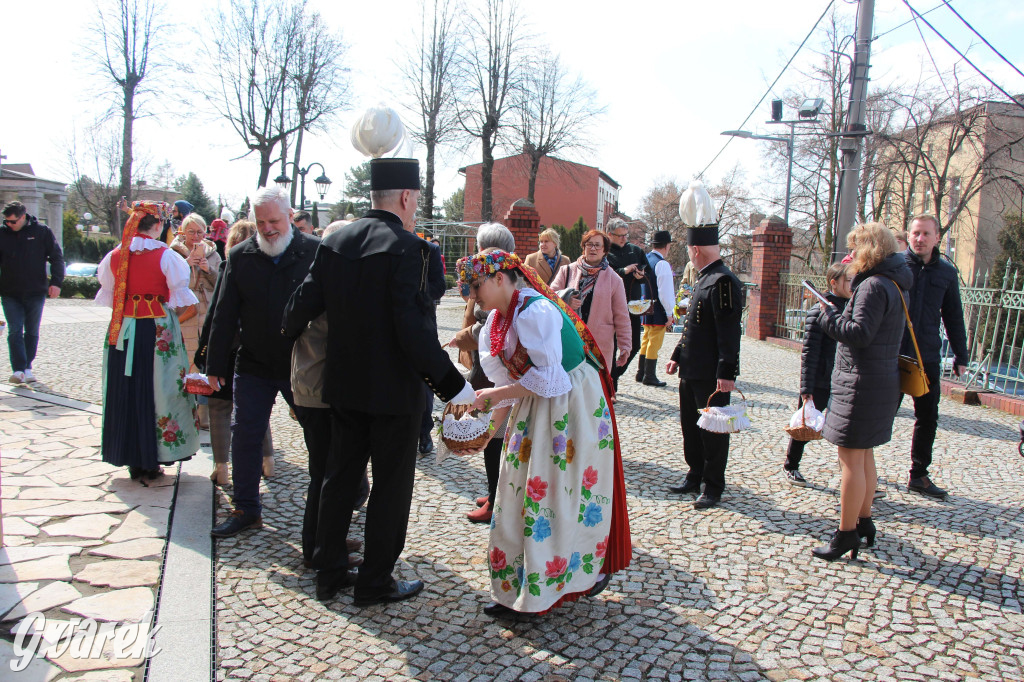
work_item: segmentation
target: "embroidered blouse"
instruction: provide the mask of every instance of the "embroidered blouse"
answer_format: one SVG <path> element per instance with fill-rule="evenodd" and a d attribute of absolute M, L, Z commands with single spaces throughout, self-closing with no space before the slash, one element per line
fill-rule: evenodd
<path fill-rule="evenodd" d="M 164 243 L 147 237 L 135 236 L 128 249 L 132 252 L 146 251 L 160 248 L 164 249 L 160 262 L 160 268 L 167 281 L 170 297 L 167 303 L 170 307 L 179 308 L 198 303 L 198 299 L 188 286 L 191 272 L 187 262 Z M 112 270 L 111 259 L 117 248 L 105 255 L 99 265 L 97 274 L 101 287 L 95 298 L 97 304 L 113 308 L 113 294 L 115 287 L 115 274 Z"/>

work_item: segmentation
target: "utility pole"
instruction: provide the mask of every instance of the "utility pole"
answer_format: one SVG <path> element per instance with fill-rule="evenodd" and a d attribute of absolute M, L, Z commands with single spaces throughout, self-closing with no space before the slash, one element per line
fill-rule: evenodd
<path fill-rule="evenodd" d="M 846 126 L 840 146 L 842 168 L 836 237 L 833 247 L 833 262 L 845 256 L 847 237 L 855 223 L 862 159 L 863 137 L 869 133 L 865 124 L 868 76 L 873 20 L 874 0 L 859 0 L 856 38 L 851 83 L 851 94 Z"/>

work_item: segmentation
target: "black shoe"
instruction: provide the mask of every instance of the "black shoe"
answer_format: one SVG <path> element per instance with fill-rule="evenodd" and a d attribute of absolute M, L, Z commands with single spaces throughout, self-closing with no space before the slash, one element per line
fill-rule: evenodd
<path fill-rule="evenodd" d="M 428 433 L 420 437 L 418 450 L 420 454 L 425 455 L 434 451 L 434 445 L 430 434 Z"/>
<path fill-rule="evenodd" d="M 699 493 L 701 485 L 699 481 L 686 478 L 681 486 L 669 486 L 669 491 L 676 494 L 688 494 Z"/>
<path fill-rule="evenodd" d="M 131 480 L 138 480 L 144 477 L 147 472 L 148 471 L 140 467 L 130 466 L 129 465 L 128 469 Z"/>
<path fill-rule="evenodd" d="M 811 553 L 816 557 L 829 561 L 835 561 L 848 551 L 851 553 L 851 559 L 856 559 L 860 543 L 860 538 L 856 529 L 848 531 L 843 531 L 839 530 L 835 532 L 830 540 L 829 544 L 821 547 L 814 548 Z"/>
<path fill-rule="evenodd" d="M 259 514 L 247 513 L 241 510 L 233 510 L 225 521 L 211 529 L 211 536 L 218 538 L 226 538 L 234 536 L 245 530 L 262 528 L 262 519 Z"/>
<path fill-rule="evenodd" d="M 908 489 L 936 499 L 943 500 L 949 495 L 947 491 L 938 487 L 926 476 L 922 477 L 909 479 Z"/>
<path fill-rule="evenodd" d="M 693 505 L 694 509 L 699 510 L 707 509 L 718 506 L 721 498 L 720 495 L 711 494 L 706 491 L 699 496 Z"/>
<path fill-rule="evenodd" d="M 647 386 L 662 387 L 666 386 L 667 383 L 659 380 L 656 374 L 657 358 L 645 358 L 646 367 L 642 383 Z"/>
<path fill-rule="evenodd" d="M 867 547 L 873 547 L 876 534 L 876 528 L 872 521 L 871 517 L 862 517 L 858 519 L 857 529 L 858 537 L 864 539 Z"/>
<path fill-rule="evenodd" d="M 358 576 L 358 570 L 338 570 L 336 571 L 320 571 L 317 576 L 317 580 L 316 597 L 318 601 L 324 602 L 329 601 L 334 598 L 339 591 L 354 585 Z"/>
<path fill-rule="evenodd" d="M 420 580 L 406 581 L 398 580 L 390 591 L 382 593 L 361 594 L 357 593 L 354 595 L 353 602 L 355 606 L 362 607 L 385 603 L 401 601 L 412 597 L 416 595 L 424 589 L 424 583 Z"/>
<path fill-rule="evenodd" d="M 591 589 L 587 595 L 591 597 L 595 597 L 605 590 L 609 584 L 611 579 L 611 574 L 604 574 Z"/>
<path fill-rule="evenodd" d="M 518 612 L 497 602 L 493 602 L 483 607 L 484 614 L 493 617 L 513 617 L 518 615 Z"/>

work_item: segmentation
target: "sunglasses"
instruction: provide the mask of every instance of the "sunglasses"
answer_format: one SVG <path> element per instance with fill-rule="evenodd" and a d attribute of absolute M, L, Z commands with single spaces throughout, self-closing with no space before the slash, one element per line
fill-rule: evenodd
<path fill-rule="evenodd" d="M 3 221 L 5 225 L 12 226 L 17 223 L 20 219 L 20 216 L 19 218 L 9 219 L 4 219 L 4 221 Z"/>

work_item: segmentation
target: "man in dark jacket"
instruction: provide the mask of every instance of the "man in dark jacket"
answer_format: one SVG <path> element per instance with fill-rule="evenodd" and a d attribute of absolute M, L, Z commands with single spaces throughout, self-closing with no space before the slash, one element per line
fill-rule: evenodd
<path fill-rule="evenodd" d="M 611 248 L 607 255 L 608 263 L 623 280 L 627 301 L 641 299 L 641 285 L 645 283 L 645 273 L 649 268 L 647 257 L 642 248 L 633 244 L 628 241 L 629 228 L 625 221 L 619 218 L 612 218 L 605 227 L 611 241 Z M 632 344 L 630 354 L 625 364 L 612 367 L 611 375 L 617 390 L 619 377 L 625 373 L 630 363 L 639 351 L 641 334 L 641 316 L 630 313 Z M 648 298 L 654 298 L 656 292 L 648 291 Z M 647 282 L 649 287 L 653 286 L 653 282 Z"/>
<path fill-rule="evenodd" d="M 680 200 L 680 215 L 686 225 L 689 256 L 699 274 L 683 326 L 683 332 L 666 368 L 669 375 L 679 371 L 680 418 L 683 436 L 684 457 L 689 469 L 682 486 L 670 486 L 670 491 L 678 494 L 699 493 L 703 481 L 704 489 L 695 502 L 694 508 L 700 510 L 717 506 L 724 490 L 729 441 L 729 434 L 710 432 L 698 426 L 698 410 L 708 406 L 728 406 L 739 368 L 742 311 L 744 307 L 744 293 L 742 284 L 721 260 L 716 216 L 705 216 L 706 224 L 683 208 L 693 195 L 705 195 L 698 203 L 712 204 L 704 186 L 693 183 Z"/>
<path fill-rule="evenodd" d="M 406 599 L 423 590 L 423 581 L 396 581 L 391 573 L 404 547 L 415 474 L 416 446 L 423 408 L 423 381 L 443 400 L 469 404 L 476 395 L 439 344 L 428 283 L 430 252 L 426 242 L 413 234 L 419 189 L 418 161 L 388 158 L 371 160 L 371 209 L 366 216 L 323 240 L 309 274 L 289 303 L 281 331 L 292 339 L 302 332 L 308 323 L 326 310 L 328 320 L 327 363 L 322 400 L 332 407 L 334 428 L 321 496 L 314 563 L 318 569 L 317 598 L 325 602 L 340 590 L 354 584 L 354 602 L 358 607 Z M 364 563 L 356 575 L 349 567 L 346 545 L 353 500 L 368 462 L 372 462 L 373 484 L 366 512 Z"/>
<path fill-rule="evenodd" d="M 944 499 L 948 493 L 930 480 L 928 469 L 932 460 L 932 450 L 937 428 L 939 399 L 941 394 L 940 375 L 940 355 L 941 343 L 939 324 L 943 324 L 953 355 L 953 372 L 960 377 L 969 360 L 966 345 L 966 334 L 957 268 L 941 258 L 938 247 L 940 237 L 938 222 L 933 215 L 920 215 L 911 220 L 910 247 L 903 253 L 914 277 L 914 283 L 908 294 L 907 304 L 929 383 L 929 392 L 914 399 L 915 423 L 911 448 L 912 465 L 910 470 L 908 486 L 910 490 L 938 499 Z M 901 354 L 914 358 L 915 352 L 908 331 L 903 338 Z"/>
<path fill-rule="evenodd" d="M 290 368 L 293 340 L 280 334 L 280 323 L 287 301 L 309 271 L 319 240 L 292 227 L 290 219 L 292 211 L 287 193 L 277 188 L 263 188 L 255 195 L 252 211 L 258 228 L 255 236 L 231 248 L 219 285 L 207 353 L 207 370 L 210 383 L 217 390 L 230 374 L 234 375 L 233 395 L 235 406 L 231 429 L 231 450 L 234 512 L 210 532 L 215 537 L 229 537 L 247 529 L 261 527 L 260 479 L 262 470 L 262 444 L 278 392 L 291 407 L 293 402 L 290 384 Z M 236 333 L 241 341 L 234 367 L 229 364 Z"/>
<path fill-rule="evenodd" d="M 40 321 L 46 296 L 53 298 L 59 296 L 65 270 L 62 251 L 50 229 L 28 213 L 22 202 L 14 201 L 4 206 L 3 213 L 3 225 L 0 229 L 0 299 L 8 327 L 9 356 L 13 372 L 8 381 L 15 384 L 36 382 L 32 369 L 38 346 Z M 46 272 L 46 263 L 50 264 L 49 279 Z"/>
<path fill-rule="evenodd" d="M 446 291 L 446 285 L 443 258 L 439 244 L 434 239 L 426 242 L 430 252 L 428 267 L 427 287 L 429 296 L 433 304 L 435 325 L 436 327 L 436 307 Z M 424 411 L 422 415 L 418 450 L 420 454 L 428 454 L 434 450 L 431 433 L 433 429 L 433 418 L 434 394 L 429 386 L 424 385 L 425 392 Z"/>

